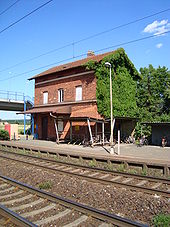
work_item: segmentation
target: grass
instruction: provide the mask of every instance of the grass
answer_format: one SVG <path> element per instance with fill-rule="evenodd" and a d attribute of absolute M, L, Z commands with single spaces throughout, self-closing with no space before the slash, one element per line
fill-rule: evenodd
<path fill-rule="evenodd" d="M 170 215 L 168 214 L 160 214 L 155 216 L 154 216 L 152 220 L 153 225 L 156 227 L 169 227 L 170 225 Z"/>
<path fill-rule="evenodd" d="M 147 171 L 148 170 L 144 169 L 141 171 L 141 175 L 146 176 L 147 175 Z"/>
<path fill-rule="evenodd" d="M 137 174 L 137 171 L 134 169 L 130 169 L 129 168 L 128 173 L 133 174 Z"/>
<path fill-rule="evenodd" d="M 124 164 L 120 164 L 119 166 L 118 164 L 117 171 L 121 172 L 125 172 L 125 165 Z"/>
<path fill-rule="evenodd" d="M 4 125 L 0 125 L 0 130 L 4 130 Z"/>
<path fill-rule="evenodd" d="M 89 167 L 96 167 L 96 161 L 92 160 L 89 162 Z"/>
<path fill-rule="evenodd" d="M 38 185 L 39 189 L 51 189 L 52 187 L 52 183 L 48 181 L 47 182 L 43 182 Z"/>
<path fill-rule="evenodd" d="M 111 171 L 114 170 L 114 167 L 112 163 L 108 163 L 107 165 L 107 169 Z"/>

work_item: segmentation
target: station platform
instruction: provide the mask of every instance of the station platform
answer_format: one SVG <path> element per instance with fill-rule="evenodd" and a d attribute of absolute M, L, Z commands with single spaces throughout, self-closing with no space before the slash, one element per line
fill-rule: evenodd
<path fill-rule="evenodd" d="M 120 155 L 115 154 L 113 155 L 110 154 L 110 146 L 105 146 L 85 147 L 80 145 L 64 144 L 56 144 L 55 142 L 38 140 L 20 140 L 18 141 L 0 141 L 0 144 L 3 144 L 19 146 L 24 146 L 25 148 L 29 148 L 31 149 L 36 148 L 40 150 L 44 150 L 56 153 L 57 152 L 69 154 L 82 155 L 102 159 L 102 156 L 105 160 L 106 159 L 129 160 L 144 162 L 157 163 L 165 164 L 169 166 L 170 166 L 170 147 L 166 147 L 164 148 L 157 146 L 146 146 L 138 147 L 134 144 L 121 144 L 120 147 Z M 115 149 L 116 154 L 118 148 L 116 144 Z"/>

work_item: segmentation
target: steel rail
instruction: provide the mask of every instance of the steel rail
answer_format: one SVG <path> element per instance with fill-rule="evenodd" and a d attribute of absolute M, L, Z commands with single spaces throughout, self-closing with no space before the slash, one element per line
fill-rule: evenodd
<path fill-rule="evenodd" d="M 47 199 L 52 202 L 58 203 L 60 204 L 87 214 L 95 218 L 111 223 L 120 227 L 130 227 L 134 226 L 141 227 L 147 227 L 148 225 L 133 221 L 126 218 L 123 218 L 119 216 L 105 212 L 106 211 L 99 210 L 95 208 L 87 206 L 88 205 L 81 204 L 65 198 L 60 197 L 51 193 L 35 188 L 24 183 L 22 183 L 8 177 L 1 175 L 0 174 L 0 178 L 5 180 L 6 181 L 11 182 L 9 183 L 20 188 L 24 190 L 37 195 L 43 198 Z"/>
<path fill-rule="evenodd" d="M 17 225 L 17 226 L 24 227 L 37 227 L 37 225 L 36 225 L 31 222 L 30 222 L 26 219 L 22 217 L 16 213 L 10 210 L 4 206 L 0 204 L 0 215 L 2 215 L 2 216 L 7 218 L 11 220 L 11 222 Z"/>
<path fill-rule="evenodd" d="M 3 147 L 7 147 L 17 149 L 23 149 L 31 151 L 40 152 L 46 154 L 56 155 L 63 156 L 68 156 L 76 158 L 80 158 L 88 160 L 96 159 L 98 161 L 102 161 L 106 162 L 110 161 L 114 163 L 126 163 L 133 166 L 141 166 L 145 165 L 149 167 L 149 168 L 162 169 L 165 167 L 169 169 L 170 167 L 170 163 L 158 163 L 142 161 L 131 160 L 123 158 L 123 159 L 119 157 L 114 158 L 112 157 L 98 156 L 97 157 L 93 154 L 89 155 L 85 154 L 69 153 L 68 151 L 60 151 L 53 149 L 52 148 L 49 152 L 46 147 L 39 147 L 31 145 L 30 146 L 18 144 L 12 144 L 12 145 L 5 142 L 0 141 L 0 146 Z"/>
<path fill-rule="evenodd" d="M 120 182 L 112 181 L 105 179 L 98 178 L 94 176 L 83 175 L 78 173 L 75 173 L 67 171 L 60 169 L 55 169 L 51 167 L 47 166 L 44 166 L 40 164 L 35 163 L 31 163 L 23 160 L 19 160 L 14 158 L 2 156 L 0 156 L 2 158 L 4 158 L 10 160 L 19 162 L 30 165 L 45 169 L 47 169 L 53 171 L 58 172 L 69 175 L 84 179 L 88 180 L 92 182 L 98 183 L 109 184 L 115 185 L 120 187 L 122 186 L 129 189 L 137 191 L 145 192 L 151 194 L 155 194 L 160 195 L 165 197 L 170 198 L 170 192 L 157 189 L 149 188 L 150 187 L 139 186 L 131 184 Z M 163 181 L 160 181 L 166 184 L 170 184 L 170 180 L 159 179 Z M 139 178 L 141 179 L 150 179 L 150 177 L 148 178 L 144 176 L 139 176 L 143 178 Z M 86 169 L 90 169 L 94 171 L 96 170 L 94 168 L 86 167 Z M 85 168 L 80 165 L 79 165 L 78 168 Z M 65 163 L 65 165 L 69 166 L 70 165 L 69 163 Z M 107 171 L 107 173 L 112 173 L 112 171 Z M 42 159 L 38 157 L 38 159 L 45 160 L 43 159 Z M 128 175 L 131 176 L 133 176 L 133 174 Z M 117 174 L 118 175 L 119 175 L 118 171 Z M 49 162 L 51 161 L 49 160 L 48 160 Z M 101 171 L 104 172 L 104 170 Z M 122 174 L 123 173 L 119 174 L 122 175 Z M 37 158 L 36 156 L 35 159 Z M 153 176 L 152 179 L 153 181 Z M 127 174 L 126 175 L 127 177 Z"/>
<path fill-rule="evenodd" d="M 0 149 L 0 152 L 11 154 L 15 155 L 28 157 L 30 158 L 37 159 L 41 161 L 45 161 L 55 163 L 53 164 L 58 164 L 72 166 L 78 168 L 89 169 L 94 171 L 97 170 L 98 172 L 105 173 L 109 173 L 119 175 L 126 177 L 132 177 L 138 179 L 142 179 L 142 180 L 146 179 L 150 181 L 155 182 L 155 181 L 165 183 L 170 184 L 170 180 L 169 179 L 156 177 L 150 176 L 142 176 L 144 175 L 130 173 L 117 171 L 113 170 L 109 170 L 96 167 L 92 167 L 79 164 L 72 163 L 70 162 L 66 162 L 58 160 L 54 160 L 49 158 L 39 157 L 28 154 L 21 154 L 16 152 L 10 151 L 5 151 Z M 1 158 L 1 154 L 0 156 Z"/>

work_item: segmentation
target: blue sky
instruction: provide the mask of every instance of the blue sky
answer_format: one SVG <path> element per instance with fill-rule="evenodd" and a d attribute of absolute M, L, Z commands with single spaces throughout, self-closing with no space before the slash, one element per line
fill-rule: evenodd
<path fill-rule="evenodd" d="M 140 1 L 132 0 L 70 0 L 54 0 L 33 14 L 23 20 L 0 34 L 0 48 L 1 52 L 0 59 L 0 90 L 8 90 L 21 92 L 33 97 L 34 95 L 34 81 L 28 81 L 27 79 L 47 69 L 48 67 L 18 76 L 16 75 L 53 63 L 57 62 L 76 56 L 86 53 L 89 49 L 95 51 L 125 42 L 170 30 L 170 11 L 160 14 L 136 23 L 104 34 L 88 40 L 79 43 L 74 45 L 74 54 L 72 45 L 68 47 L 17 66 L 18 67 L 9 68 L 12 66 L 19 63 L 65 45 L 69 44 L 98 33 L 105 31 L 117 26 L 152 14 L 170 8 L 170 0 L 144 0 Z M 137 69 L 153 64 L 154 67 L 165 66 L 170 69 L 170 33 L 165 35 L 160 35 L 156 37 L 142 41 L 122 46 Z M 0 16 L 0 31 L 47 1 L 48 0 L 20 0 L 12 7 Z M 13 119 L 20 118 L 14 113 L 0 111 L 0 119 Z M 15 2 L 17 0 L 0 0 L 0 13 Z M 111 49 L 102 52 L 113 50 Z"/>

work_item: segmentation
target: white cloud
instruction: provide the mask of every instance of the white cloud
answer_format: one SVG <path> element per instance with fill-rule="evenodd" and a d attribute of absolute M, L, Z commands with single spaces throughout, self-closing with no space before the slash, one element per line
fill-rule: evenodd
<path fill-rule="evenodd" d="M 156 46 L 158 49 L 162 47 L 164 45 L 162 43 L 158 43 Z"/>
<path fill-rule="evenodd" d="M 164 33 L 168 31 L 170 31 L 170 23 L 168 23 L 168 20 L 164 20 L 158 21 L 157 20 L 153 22 L 154 23 L 149 24 L 144 28 L 143 32 L 148 33 L 153 33 L 155 35 L 162 35 L 162 33 Z"/>

